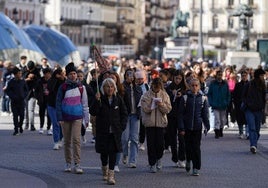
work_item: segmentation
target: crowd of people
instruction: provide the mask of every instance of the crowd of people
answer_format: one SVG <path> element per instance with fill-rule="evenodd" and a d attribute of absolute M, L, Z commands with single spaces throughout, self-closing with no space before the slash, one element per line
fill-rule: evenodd
<path fill-rule="evenodd" d="M 80 165 L 81 157 L 81 143 L 86 142 L 85 135 L 87 127 L 91 124 L 93 139 L 91 143 L 95 143 L 96 152 L 100 154 L 100 158 L 104 180 L 111 185 L 116 184 L 114 172 L 119 172 L 119 161 L 131 168 L 137 168 L 139 150 L 147 150 L 149 171 L 155 173 L 163 169 L 161 160 L 165 151 L 170 151 L 174 164 L 188 172 L 192 169 L 192 175 L 198 176 L 201 168 L 201 143 L 202 135 L 214 131 L 215 139 L 221 138 L 225 129 L 237 123 L 239 138 L 249 140 L 250 152 L 256 154 L 261 125 L 265 123 L 265 117 L 268 112 L 266 103 L 267 99 L 267 81 L 266 72 L 261 66 L 254 70 L 249 67 L 242 67 L 237 71 L 235 66 L 220 65 L 216 63 L 211 64 L 204 61 L 195 62 L 190 60 L 183 62 L 172 60 L 160 62 L 156 60 L 144 59 L 135 60 L 119 59 L 110 60 L 111 65 L 109 69 L 101 70 L 96 62 L 83 64 L 77 66 L 72 62 L 63 67 L 59 66 L 51 67 L 46 58 L 42 59 L 40 64 L 27 60 L 27 56 L 21 56 L 19 64 L 6 61 L 2 72 L 2 116 L 12 114 L 14 126 L 13 136 L 21 134 L 28 129 L 35 131 L 37 127 L 35 120 L 35 114 L 36 103 L 39 107 L 39 116 L 40 120 L 39 133 L 44 135 L 44 126 L 46 121 L 46 131 L 48 135 L 53 135 L 53 149 L 58 150 L 63 146 L 66 165 L 64 171 L 71 172 L 73 167 L 75 173 L 82 174 L 83 170 Z"/>

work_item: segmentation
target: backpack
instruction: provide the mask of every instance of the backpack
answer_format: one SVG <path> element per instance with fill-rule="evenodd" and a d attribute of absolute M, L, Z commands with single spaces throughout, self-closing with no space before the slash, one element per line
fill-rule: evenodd
<path fill-rule="evenodd" d="M 203 108 L 204 103 L 206 99 L 206 96 L 202 95 L 202 101 L 201 108 Z M 186 106 L 188 96 L 187 95 L 183 95 L 184 101 L 184 106 Z"/>
<path fill-rule="evenodd" d="M 67 89 L 67 84 L 65 81 L 62 85 L 62 88 L 63 96 L 65 96 L 65 93 Z M 80 83 L 78 87 L 81 95 L 81 99 L 82 98 L 83 90 L 83 85 L 81 84 Z"/>

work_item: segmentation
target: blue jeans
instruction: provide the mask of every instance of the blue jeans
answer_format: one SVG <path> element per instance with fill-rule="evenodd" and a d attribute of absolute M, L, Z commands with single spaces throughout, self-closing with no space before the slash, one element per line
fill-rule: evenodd
<path fill-rule="evenodd" d="M 31 126 L 32 126 L 36 125 L 34 123 L 35 114 L 35 110 L 37 99 L 36 99 L 32 97 L 32 99 L 31 97 L 28 101 L 28 112 L 29 118 L 28 116 L 29 120 L 28 118 L 28 124 L 29 122 Z M 27 119 L 27 116 L 26 117 Z"/>
<path fill-rule="evenodd" d="M 52 123 L 53 133 L 53 137 L 54 143 L 55 143 L 59 142 L 62 138 L 63 136 L 61 127 L 58 123 L 56 115 L 56 108 L 52 107 L 53 106 L 49 106 L 47 107 L 48 113 L 49 115 Z"/>
<path fill-rule="evenodd" d="M 139 120 L 137 115 L 133 114 L 132 114 L 128 116 L 128 120 L 126 128 L 122 134 L 122 139 L 123 155 L 125 156 L 129 156 L 129 163 L 133 163 L 136 164 L 137 157 L 138 151 L 139 136 L 140 120 Z M 130 151 L 128 147 L 128 146 L 129 140 L 130 142 Z M 129 154 L 128 155 L 128 150 L 129 150 Z"/>
<path fill-rule="evenodd" d="M 257 147 L 257 143 L 260 136 L 260 129 L 262 120 L 263 112 L 261 111 L 251 112 L 253 111 L 247 110 L 245 111 L 245 115 L 249 130 L 249 134 L 250 146 L 254 146 Z"/>

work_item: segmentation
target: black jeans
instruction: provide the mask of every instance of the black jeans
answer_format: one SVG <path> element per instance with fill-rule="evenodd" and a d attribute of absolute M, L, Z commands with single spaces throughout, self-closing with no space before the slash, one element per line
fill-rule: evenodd
<path fill-rule="evenodd" d="M 185 143 L 184 136 L 179 134 L 177 126 L 178 125 L 176 116 L 175 118 L 170 117 L 168 120 L 168 135 L 170 143 L 172 156 L 172 161 L 176 163 L 179 161 L 177 160 L 184 161 L 185 159 Z"/>
<path fill-rule="evenodd" d="M 143 144 L 145 141 L 145 131 L 146 133 L 145 129 L 144 124 L 143 126 L 142 121 L 140 118 L 140 126 L 139 139 L 139 143 Z"/>
<path fill-rule="evenodd" d="M 163 155 L 164 147 L 164 128 L 156 127 L 146 127 L 146 132 L 148 156 L 148 161 L 150 166 L 152 166 L 156 164 L 157 160 L 161 159 Z"/>
<path fill-rule="evenodd" d="M 110 170 L 114 170 L 114 168 L 116 161 L 116 153 L 117 155 L 116 149 L 116 145 L 114 140 L 114 136 L 113 134 L 109 134 L 109 138 L 110 142 L 108 148 L 109 146 L 108 153 L 101 153 L 100 155 L 102 166 L 107 166 L 109 162 L 109 168 Z"/>
<path fill-rule="evenodd" d="M 187 162 L 188 162 L 192 161 L 193 165 L 193 169 L 197 169 L 200 170 L 201 166 L 201 151 L 200 146 L 201 144 L 202 130 L 198 130 L 194 131 L 186 130 L 185 133 L 185 142 L 186 154 L 186 158 Z"/>
<path fill-rule="evenodd" d="M 18 131 L 18 128 L 22 128 L 23 123 L 24 119 L 24 116 L 25 104 L 23 100 L 22 103 L 18 103 L 11 101 L 11 108 L 13 115 L 14 130 L 17 131 Z"/>
<path fill-rule="evenodd" d="M 51 127 L 51 120 L 49 114 L 48 116 L 47 107 L 47 103 L 45 102 L 41 104 L 39 104 L 39 110 L 40 124 L 40 128 L 43 128 L 45 120 L 45 115 L 47 118 L 47 129 L 48 131 Z M 47 115 L 46 113 L 47 111 Z"/>

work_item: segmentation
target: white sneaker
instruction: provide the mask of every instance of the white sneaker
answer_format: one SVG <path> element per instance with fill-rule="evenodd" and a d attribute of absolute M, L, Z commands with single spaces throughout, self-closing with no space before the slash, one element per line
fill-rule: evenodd
<path fill-rule="evenodd" d="M 58 144 L 60 148 L 63 147 L 63 141 L 62 140 L 58 142 Z"/>
<path fill-rule="evenodd" d="M 85 136 L 82 136 L 82 143 L 85 144 L 87 143 L 87 138 L 86 140 Z"/>
<path fill-rule="evenodd" d="M 115 165 L 114 170 L 116 172 L 120 172 L 120 170 L 118 166 L 119 165 Z"/>
<path fill-rule="evenodd" d="M 52 130 L 47 130 L 47 135 L 53 135 L 53 134 Z"/>
<path fill-rule="evenodd" d="M 54 143 L 53 150 L 59 150 L 60 148 L 59 144 L 58 143 Z"/>
<path fill-rule="evenodd" d="M 40 128 L 39 133 L 39 134 L 43 134 L 44 133 L 43 128 Z"/>
<path fill-rule="evenodd" d="M 145 151 L 145 148 L 144 144 L 140 144 L 139 149 L 143 151 Z"/>
<path fill-rule="evenodd" d="M 70 163 L 66 163 L 65 170 L 63 171 L 67 172 L 71 172 L 71 164 Z"/>
<path fill-rule="evenodd" d="M 74 168 L 74 172 L 77 174 L 83 174 L 83 170 L 80 165 L 81 164 L 76 164 Z"/>
<path fill-rule="evenodd" d="M 185 168 L 186 166 L 186 165 L 185 161 L 180 161 L 179 159 L 178 163 L 178 167 L 181 168 Z"/>

